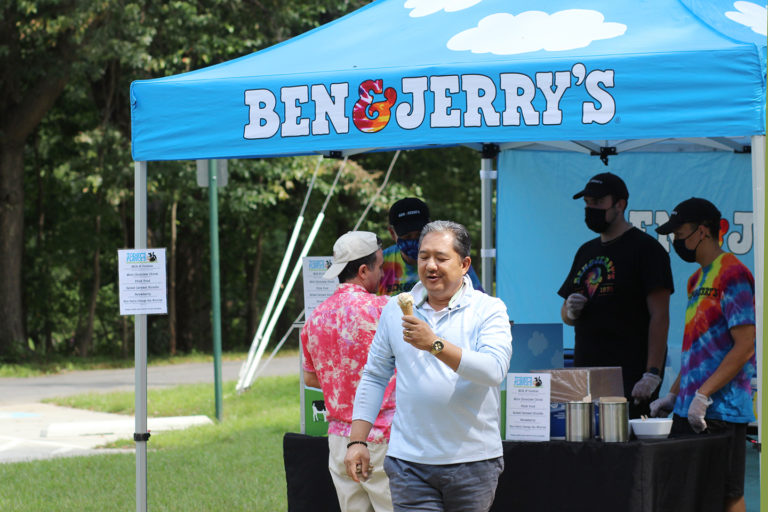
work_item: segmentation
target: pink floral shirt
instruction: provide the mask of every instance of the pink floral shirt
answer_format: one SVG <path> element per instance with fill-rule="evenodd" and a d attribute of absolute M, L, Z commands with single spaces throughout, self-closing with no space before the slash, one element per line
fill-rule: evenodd
<path fill-rule="evenodd" d="M 328 433 L 346 437 L 350 435 L 353 408 L 355 395 L 383 307 L 388 302 L 389 296 L 379 296 L 369 293 L 359 284 L 343 283 L 338 286 L 334 293 L 314 310 L 300 333 L 304 358 L 303 366 L 305 371 L 316 373 L 322 389 L 329 420 Z M 395 376 L 387 386 L 381 408 L 368 437 L 369 442 L 380 443 L 388 441 L 395 408 Z"/>

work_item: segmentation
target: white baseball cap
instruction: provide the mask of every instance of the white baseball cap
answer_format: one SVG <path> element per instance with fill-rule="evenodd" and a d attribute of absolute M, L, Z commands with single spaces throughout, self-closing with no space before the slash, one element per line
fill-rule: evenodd
<path fill-rule="evenodd" d="M 379 245 L 377 239 L 377 235 L 371 232 L 363 231 L 350 231 L 338 238 L 333 247 L 333 263 L 328 269 L 322 278 L 327 279 L 333 279 L 337 277 L 349 262 L 368 256 L 379 250 Z"/>

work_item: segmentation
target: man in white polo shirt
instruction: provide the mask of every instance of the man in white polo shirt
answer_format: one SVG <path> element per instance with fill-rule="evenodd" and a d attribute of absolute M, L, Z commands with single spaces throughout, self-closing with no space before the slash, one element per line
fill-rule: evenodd
<path fill-rule="evenodd" d="M 486 512 L 492 505 L 499 476 L 503 469 L 503 453 L 500 432 L 500 385 L 508 371 L 512 351 L 509 318 L 503 301 L 473 289 L 467 274 L 470 264 L 470 238 L 464 226 L 450 221 L 434 221 L 422 230 L 418 256 L 419 281 L 413 289 L 414 315 L 403 315 L 396 301 L 390 301 L 384 308 L 356 394 L 351 432 L 345 462 L 348 475 L 354 479 L 367 478 L 370 454 L 365 440 L 375 419 L 389 378 L 397 370 L 397 404 L 384 468 L 389 478 L 394 511 L 416 510 L 464 512 Z"/>

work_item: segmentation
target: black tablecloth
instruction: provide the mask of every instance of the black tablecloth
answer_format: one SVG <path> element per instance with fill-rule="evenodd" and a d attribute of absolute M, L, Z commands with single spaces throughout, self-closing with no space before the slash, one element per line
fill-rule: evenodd
<path fill-rule="evenodd" d="M 559 512 L 600 511 L 623 512 L 721 512 L 723 504 L 725 467 L 728 455 L 728 436 L 699 436 L 690 438 L 619 443 L 550 441 L 540 443 L 503 441 L 505 469 L 500 478 L 492 511 Z M 327 468 L 328 452 L 327 438 L 288 433 L 284 438 L 284 452 L 289 512 L 320 511 L 335 512 L 339 510 L 334 488 Z"/>

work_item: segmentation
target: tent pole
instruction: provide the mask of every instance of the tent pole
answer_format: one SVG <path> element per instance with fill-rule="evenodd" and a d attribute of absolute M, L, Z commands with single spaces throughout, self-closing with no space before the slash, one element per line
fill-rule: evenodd
<path fill-rule="evenodd" d="M 222 346 L 221 333 L 220 281 L 219 254 L 218 213 L 218 193 L 217 170 L 217 160 L 208 159 L 208 176 L 210 249 L 211 269 L 212 319 L 212 338 L 214 361 L 214 377 L 215 411 L 217 421 L 222 421 L 222 400 L 221 353 Z"/>
<path fill-rule="evenodd" d="M 147 427 L 147 315 L 135 315 L 135 429 L 134 438 L 136 445 L 136 512 L 147 512 L 147 442 L 148 438 Z M 147 162 L 138 160 L 135 164 L 135 194 L 134 244 L 136 249 L 145 249 L 147 245 Z"/>
<path fill-rule="evenodd" d="M 765 326 L 764 321 L 766 317 L 765 290 L 768 286 L 764 265 L 765 251 L 765 240 L 768 235 L 766 217 L 766 180 L 765 135 L 751 137 L 753 192 L 754 240 L 755 244 L 754 250 L 756 325 L 756 348 L 758 395 L 758 446 L 762 447 L 764 430 L 768 416 L 768 404 L 765 399 L 765 394 L 768 390 L 768 375 L 766 371 L 768 367 L 768 356 Z M 764 475 L 768 468 L 768 452 L 761 449 L 759 457 L 759 475 Z M 768 501 L 768 487 L 760 485 L 760 497 L 761 509 L 765 510 L 765 505 Z"/>
<path fill-rule="evenodd" d="M 481 183 L 481 226 L 481 283 L 486 293 L 494 296 L 493 283 L 493 261 L 496 255 L 493 240 L 493 218 L 492 213 L 493 183 L 498 173 L 493 169 L 496 158 L 499 152 L 499 147 L 495 144 L 483 144 L 480 175 Z"/>

